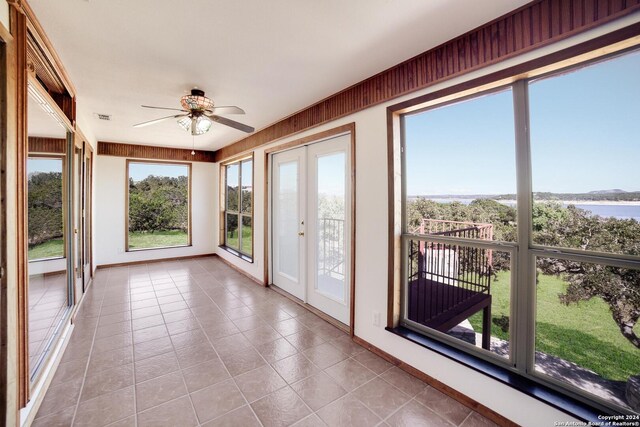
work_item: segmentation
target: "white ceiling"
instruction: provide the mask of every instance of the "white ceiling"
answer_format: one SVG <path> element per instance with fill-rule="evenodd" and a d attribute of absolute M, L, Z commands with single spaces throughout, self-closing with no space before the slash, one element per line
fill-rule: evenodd
<path fill-rule="evenodd" d="M 190 148 L 191 136 L 172 121 L 144 128 L 132 128 L 135 123 L 169 115 L 166 111 L 142 109 L 141 104 L 179 108 L 179 98 L 196 85 L 219 105 L 238 105 L 248 113 L 244 116 L 227 116 L 260 129 L 349 86 L 523 5 L 529 0 L 246 0 L 239 1 L 217 0 L 29 0 L 31 5 L 60 56 L 78 92 L 78 111 L 84 126 L 99 140 Z M 195 139 L 196 148 L 217 149 L 243 138 L 244 133 L 215 123 L 209 132 Z M 111 122 L 97 120 L 95 113 L 112 114 Z"/>

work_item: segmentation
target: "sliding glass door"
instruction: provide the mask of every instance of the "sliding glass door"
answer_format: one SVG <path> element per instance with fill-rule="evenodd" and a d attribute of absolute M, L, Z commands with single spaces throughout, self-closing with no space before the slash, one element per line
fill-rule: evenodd
<path fill-rule="evenodd" d="M 59 335 L 63 323 L 68 317 L 73 302 L 72 293 L 73 241 L 75 237 L 70 226 L 69 198 L 70 190 L 70 178 L 74 172 L 70 133 L 63 120 L 42 89 L 37 87 L 37 82 L 30 82 L 29 87 L 27 123 L 28 133 L 28 156 L 26 168 L 27 193 L 28 281 L 27 295 L 28 305 L 27 320 L 29 374 L 32 381 L 36 379 Z"/>

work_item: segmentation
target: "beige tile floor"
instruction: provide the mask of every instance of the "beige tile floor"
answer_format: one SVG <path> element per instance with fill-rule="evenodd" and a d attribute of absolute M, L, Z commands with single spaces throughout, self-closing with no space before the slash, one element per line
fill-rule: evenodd
<path fill-rule="evenodd" d="M 493 423 L 354 343 L 343 332 L 275 292 L 257 285 L 225 265 L 216 257 L 99 270 L 87 295 L 72 337 L 35 421 L 34 426 L 235 426 L 424 426 L 489 426 Z"/>

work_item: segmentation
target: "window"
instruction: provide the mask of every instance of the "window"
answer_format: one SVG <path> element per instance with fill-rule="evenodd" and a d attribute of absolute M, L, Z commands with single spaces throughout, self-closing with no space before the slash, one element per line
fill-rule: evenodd
<path fill-rule="evenodd" d="M 625 383 L 640 372 L 640 209 L 640 121 L 640 79 L 640 51 L 631 51 L 541 76 L 523 80 L 472 96 L 401 115 L 403 192 L 402 277 L 400 324 L 504 367 L 597 407 L 637 413 L 640 408 L 624 394 Z"/>
<path fill-rule="evenodd" d="M 500 91 L 442 106 L 421 113 L 405 116 L 404 125 L 406 138 L 404 150 L 406 185 L 406 232 L 421 236 L 406 240 L 409 261 L 404 306 L 406 323 L 418 329 L 427 328 L 438 331 L 457 341 L 482 348 L 491 354 L 509 358 L 509 321 L 511 306 L 511 263 L 517 235 L 515 196 L 516 184 L 513 113 L 513 95 L 510 87 Z M 470 243 L 468 239 L 478 240 L 480 246 Z M 465 125 L 459 126 L 462 117 Z"/>
<path fill-rule="evenodd" d="M 127 226 L 127 251 L 135 250 L 187 246 L 191 244 L 190 218 L 191 214 L 190 201 L 190 164 L 157 163 L 127 160 L 128 191 L 127 198 L 128 203 Z"/>
<path fill-rule="evenodd" d="M 28 260 L 30 261 L 65 257 L 64 220 L 63 210 L 64 206 L 63 191 L 63 159 L 59 157 L 46 157 L 29 157 L 27 161 L 28 196 Z"/>
<path fill-rule="evenodd" d="M 247 260 L 251 260 L 253 255 L 253 229 L 252 225 L 253 215 L 253 158 L 248 158 L 223 165 L 224 191 L 223 211 L 224 231 L 222 244 L 225 248 Z"/>

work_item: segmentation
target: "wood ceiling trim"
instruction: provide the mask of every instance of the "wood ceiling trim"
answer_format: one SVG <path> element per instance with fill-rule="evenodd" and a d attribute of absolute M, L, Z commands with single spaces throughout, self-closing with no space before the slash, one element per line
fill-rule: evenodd
<path fill-rule="evenodd" d="M 66 139 L 60 138 L 36 137 L 28 137 L 28 151 L 29 155 L 37 153 L 40 154 L 60 154 L 64 155 L 66 152 Z"/>
<path fill-rule="evenodd" d="M 195 150 L 195 155 L 191 155 L 191 150 L 185 149 L 129 144 L 99 141 L 98 144 L 98 155 L 155 160 L 178 161 L 207 162 L 213 163 L 215 160 L 213 151 Z"/>
<path fill-rule="evenodd" d="M 219 162 L 277 140 L 320 125 L 401 96 L 433 85 L 561 40 L 622 17 L 640 9 L 640 0 L 539 0 L 513 11 L 495 20 L 356 84 L 217 151 L 214 159 Z"/>

